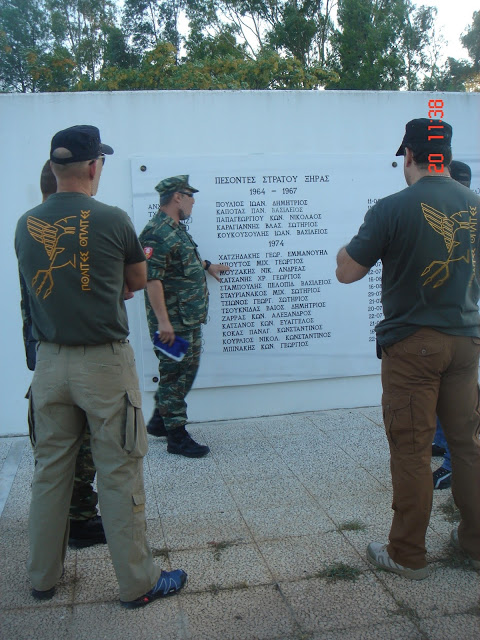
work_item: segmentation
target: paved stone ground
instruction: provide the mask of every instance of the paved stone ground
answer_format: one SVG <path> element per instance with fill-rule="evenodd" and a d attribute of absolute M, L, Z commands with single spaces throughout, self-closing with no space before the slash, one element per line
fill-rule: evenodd
<path fill-rule="evenodd" d="M 190 582 L 180 595 L 156 602 L 142 610 L 128 611 L 119 607 L 117 586 L 106 545 L 68 552 L 64 576 L 51 602 L 33 601 L 25 569 L 27 553 L 27 521 L 33 462 L 27 438 L 0 438 L 0 465 L 1 469 L 0 508 L 5 504 L 0 520 L 0 637 L 4 640 L 378 640 L 478 640 L 480 636 L 480 576 L 447 544 L 455 515 L 449 490 L 436 491 L 427 545 L 436 572 L 424 581 L 414 582 L 373 568 L 364 560 L 367 542 L 386 540 L 391 518 L 388 450 L 379 407 L 373 407 L 190 425 L 192 435 L 212 448 L 206 459 L 190 460 L 167 454 L 165 440 L 150 438 L 150 450 L 145 460 L 148 538 L 163 568 L 185 568 Z"/>

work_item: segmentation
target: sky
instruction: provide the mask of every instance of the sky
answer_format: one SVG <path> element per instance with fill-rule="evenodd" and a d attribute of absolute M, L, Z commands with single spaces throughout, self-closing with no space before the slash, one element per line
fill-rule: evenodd
<path fill-rule="evenodd" d="M 480 0 L 416 0 L 415 3 L 418 7 L 422 5 L 436 7 L 438 11 L 436 21 L 436 29 L 448 42 L 447 46 L 442 47 L 442 53 L 445 59 L 449 57 L 460 59 L 468 59 L 468 52 L 462 46 L 459 39 L 462 34 L 473 21 L 473 13 L 480 10 Z"/>

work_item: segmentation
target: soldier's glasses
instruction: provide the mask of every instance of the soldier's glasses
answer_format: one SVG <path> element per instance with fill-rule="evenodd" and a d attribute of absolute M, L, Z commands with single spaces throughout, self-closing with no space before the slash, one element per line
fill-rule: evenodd
<path fill-rule="evenodd" d="M 104 154 L 102 154 L 102 155 L 95 159 L 90 162 L 89 161 L 89 165 L 91 165 L 97 160 L 102 160 L 102 167 L 105 163 L 105 159 L 106 159 Z"/>
<path fill-rule="evenodd" d="M 193 193 L 181 191 L 177 192 L 180 193 L 184 195 L 186 195 L 193 198 Z"/>

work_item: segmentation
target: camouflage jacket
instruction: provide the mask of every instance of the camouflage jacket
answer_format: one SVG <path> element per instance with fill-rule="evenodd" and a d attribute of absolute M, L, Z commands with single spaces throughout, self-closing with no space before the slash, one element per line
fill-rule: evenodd
<path fill-rule="evenodd" d="M 179 332 L 182 328 L 197 326 L 206 321 L 208 309 L 208 292 L 205 273 L 196 244 L 183 225 L 177 223 L 163 212 L 159 210 L 146 226 L 139 237 L 147 260 L 147 280 L 160 280 L 163 286 L 166 307 L 174 330 Z M 152 337 L 158 323 L 146 295 L 147 319 Z"/>

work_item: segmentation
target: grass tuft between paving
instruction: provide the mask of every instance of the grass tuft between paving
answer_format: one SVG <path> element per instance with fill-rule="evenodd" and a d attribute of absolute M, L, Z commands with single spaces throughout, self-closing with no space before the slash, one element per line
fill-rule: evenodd
<path fill-rule="evenodd" d="M 363 531 L 367 529 L 367 526 L 359 520 L 351 520 L 343 523 L 339 524 L 336 530 L 337 532 L 348 531 Z"/>
<path fill-rule="evenodd" d="M 357 579 L 362 573 L 358 568 L 339 562 L 328 566 L 323 570 L 316 573 L 310 577 L 322 578 L 333 582 L 341 580 L 348 581 L 356 581 Z"/>

